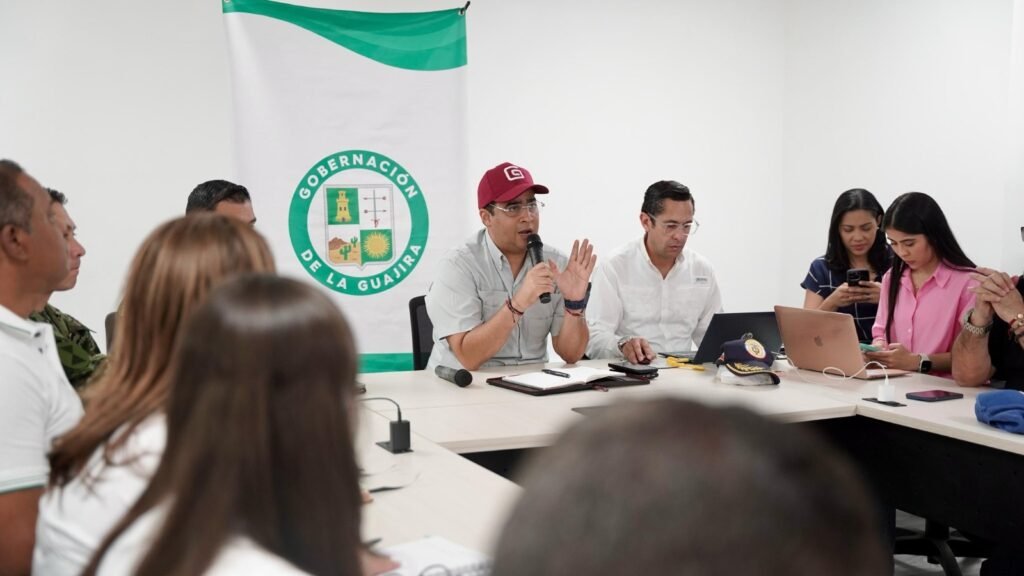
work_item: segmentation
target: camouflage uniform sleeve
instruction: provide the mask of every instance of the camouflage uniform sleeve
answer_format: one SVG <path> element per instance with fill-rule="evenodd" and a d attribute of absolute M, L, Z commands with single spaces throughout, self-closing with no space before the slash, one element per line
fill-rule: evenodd
<path fill-rule="evenodd" d="M 98 366 L 105 358 L 92 336 L 92 331 L 76 319 L 48 304 L 40 313 L 32 315 L 31 320 L 52 324 L 58 353 L 62 366 L 69 381 L 73 387 L 78 388 L 86 383 Z"/>

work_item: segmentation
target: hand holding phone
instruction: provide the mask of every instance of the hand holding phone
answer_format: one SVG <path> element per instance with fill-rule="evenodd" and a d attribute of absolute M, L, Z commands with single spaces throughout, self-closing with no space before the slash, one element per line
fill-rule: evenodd
<path fill-rule="evenodd" d="M 870 279 L 870 274 L 868 269 L 857 269 L 849 269 L 847 272 L 847 285 L 851 287 L 859 287 L 861 282 L 868 282 Z"/>

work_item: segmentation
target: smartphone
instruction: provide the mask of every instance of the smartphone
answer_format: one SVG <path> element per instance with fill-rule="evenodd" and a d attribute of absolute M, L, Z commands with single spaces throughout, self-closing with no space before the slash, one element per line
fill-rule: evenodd
<path fill-rule="evenodd" d="M 863 342 L 859 344 L 861 351 L 868 352 L 877 352 L 882 351 L 880 347 L 865 343 Z"/>
<path fill-rule="evenodd" d="M 622 372 L 629 375 L 641 376 L 650 378 L 656 376 L 659 370 L 657 367 L 626 362 L 614 362 L 608 364 L 609 368 L 614 371 Z"/>
<path fill-rule="evenodd" d="M 909 399 L 928 402 L 933 402 L 963 398 L 963 394 L 944 390 L 925 390 L 927 391 L 910 392 L 905 395 Z"/>
<path fill-rule="evenodd" d="M 849 269 L 847 272 L 847 285 L 853 287 L 859 287 L 861 282 L 866 282 L 870 280 L 870 274 L 868 269 Z"/>

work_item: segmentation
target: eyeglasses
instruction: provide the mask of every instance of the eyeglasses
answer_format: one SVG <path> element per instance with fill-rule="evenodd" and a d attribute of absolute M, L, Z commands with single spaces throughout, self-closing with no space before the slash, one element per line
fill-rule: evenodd
<path fill-rule="evenodd" d="M 667 222 L 662 225 L 662 227 L 668 234 L 674 234 L 681 231 L 684 236 L 694 235 L 699 230 L 699 222 L 693 219 L 692 221 L 684 224 L 676 222 Z M 654 216 L 650 214 L 647 215 L 651 218 L 652 225 L 656 225 L 656 220 Z"/>
<path fill-rule="evenodd" d="M 530 214 L 537 215 L 545 205 L 539 201 L 534 201 L 523 204 L 512 204 L 505 207 L 502 207 L 492 203 L 493 207 L 504 212 L 511 217 L 518 217 L 524 209 Z"/>

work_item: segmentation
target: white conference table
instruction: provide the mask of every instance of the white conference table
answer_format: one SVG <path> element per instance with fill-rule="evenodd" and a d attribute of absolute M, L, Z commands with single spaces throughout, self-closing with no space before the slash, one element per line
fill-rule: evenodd
<path fill-rule="evenodd" d="M 664 397 L 680 397 L 712 405 L 738 405 L 784 422 L 801 422 L 858 415 L 1024 455 L 1024 438 L 979 423 L 973 414 L 974 398 L 989 388 L 962 388 L 946 378 L 916 374 L 891 378 L 898 399 L 906 407 L 889 407 L 862 399 L 876 396 L 878 381 L 840 380 L 811 371 L 784 371 L 780 385 L 743 387 L 715 382 L 713 365 L 702 372 L 683 368 L 665 369 L 648 385 L 614 388 L 606 392 L 592 390 L 536 397 L 486 384 L 486 378 L 540 369 L 565 367 L 565 363 L 555 362 L 544 365 L 492 368 L 473 372 L 473 383 L 463 389 L 426 371 L 367 374 L 359 378 L 367 386 L 368 396 L 385 396 L 398 401 L 413 431 L 450 450 L 461 453 L 548 446 L 566 426 L 582 417 L 571 408 L 595 406 L 616 402 Z M 930 403 L 905 399 L 906 392 L 943 388 L 964 394 L 964 399 Z M 390 404 L 376 403 L 370 409 L 393 418 L 396 412 Z M 606 360 L 587 360 L 579 365 L 605 368 Z"/>
<path fill-rule="evenodd" d="M 807 371 L 783 371 L 779 386 L 744 387 L 716 382 L 712 365 L 702 372 L 684 368 L 664 369 L 650 384 L 610 389 L 606 392 L 591 390 L 536 397 L 487 384 L 486 378 L 540 369 L 542 365 L 483 369 L 473 373 L 473 383 L 463 389 L 426 371 L 361 374 L 369 397 L 385 396 L 401 404 L 403 417 L 411 422 L 414 453 L 423 474 L 409 488 L 377 495 L 379 500 L 368 507 L 366 537 L 382 536 L 388 544 L 436 533 L 477 550 L 488 551 L 519 489 L 509 481 L 456 455 L 495 451 L 536 448 L 551 445 L 564 429 L 584 417 L 572 409 L 620 402 L 675 397 L 717 406 L 738 405 L 782 422 L 823 424 L 873 421 L 963 443 L 980 449 L 995 449 L 1015 469 L 1024 466 L 1024 438 L 976 422 L 973 409 L 976 395 L 988 389 L 961 389 L 948 379 L 916 374 L 893 378 L 897 398 L 905 407 L 890 407 L 862 400 L 876 395 L 878 381 L 840 380 Z M 964 399 L 931 403 L 907 400 L 906 392 L 943 388 L 964 393 Z M 386 418 L 395 418 L 395 408 L 389 403 L 371 402 L 366 409 Z M 886 467 L 903 460 L 904 453 L 883 455 Z M 386 439 L 386 421 L 375 420 L 377 439 Z M 921 478 L 915 478 L 901 494 L 920 492 Z M 969 488 L 958 488 L 959 492 L 949 492 L 951 500 L 966 500 Z M 579 364 L 605 368 L 607 360 L 589 360 Z M 551 362 L 546 367 L 565 367 L 563 362 Z M 901 471 L 900 482 L 914 474 Z M 918 513 L 913 502 L 903 509 Z M 962 525 L 971 525 L 973 518 L 967 517 Z M 960 505 L 952 518 L 959 519 Z"/>
<path fill-rule="evenodd" d="M 1008 452 L 1024 456 L 1024 436 L 1009 433 L 979 422 L 974 413 L 975 400 L 978 394 L 991 391 L 988 387 L 967 388 L 958 386 L 950 379 L 918 374 L 911 374 L 889 379 L 896 389 L 895 400 L 907 406 L 901 407 L 890 407 L 862 399 L 876 396 L 878 381 L 840 380 L 818 373 L 800 370 L 782 373 L 783 385 L 789 388 L 853 403 L 857 415 Z M 907 392 L 940 389 L 964 394 L 964 399 L 935 402 L 925 402 L 906 399 Z"/>
<path fill-rule="evenodd" d="M 463 389 L 426 371 L 367 374 L 359 379 L 367 385 L 367 396 L 385 396 L 396 400 L 402 407 L 403 416 L 410 421 L 414 431 L 455 452 L 468 453 L 549 446 L 565 428 L 582 417 L 573 408 L 598 406 L 617 402 L 665 397 L 685 398 L 711 405 L 738 405 L 784 422 L 796 422 L 855 415 L 855 407 L 850 401 L 783 386 L 741 387 L 714 382 L 712 370 L 700 372 L 689 369 L 667 369 L 646 385 L 611 388 L 607 391 L 588 390 L 543 396 L 533 396 L 486 384 L 486 378 L 541 369 L 545 365 L 529 365 L 510 368 L 493 368 L 474 372 L 473 383 Z M 370 409 L 393 418 L 396 410 L 390 404 L 376 403 Z M 604 367 L 608 361 L 588 360 L 578 365 Z M 564 363 L 547 363 L 550 368 L 565 367 Z"/>
<path fill-rule="evenodd" d="M 374 443 L 388 439 L 388 418 L 364 409 L 361 414 L 360 433 L 357 442 L 360 463 L 364 472 L 363 487 L 371 489 L 387 486 L 397 488 L 373 493 L 373 501 L 364 505 L 362 533 L 366 540 L 381 539 L 380 545 L 385 547 L 430 536 L 441 536 L 471 549 L 482 551 L 491 550 L 508 510 L 520 493 L 520 488 L 510 481 L 414 433 L 412 437 L 412 452 L 393 455 Z"/>

